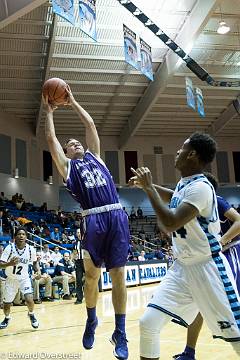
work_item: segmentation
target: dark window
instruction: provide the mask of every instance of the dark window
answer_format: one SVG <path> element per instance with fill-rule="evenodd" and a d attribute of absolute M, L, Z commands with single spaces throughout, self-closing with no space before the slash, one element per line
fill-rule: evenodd
<path fill-rule="evenodd" d="M 236 182 L 240 182 L 240 152 L 233 152 L 233 160 L 234 166 L 235 176 L 235 180 Z"/>
<path fill-rule="evenodd" d="M 50 175 L 51 177 L 53 173 L 52 166 L 52 158 L 50 152 L 47 151 L 43 151 L 43 181 L 48 181 Z"/>
<path fill-rule="evenodd" d="M 124 151 L 125 167 L 126 183 L 127 183 L 129 179 L 133 176 L 133 174 L 131 170 L 131 167 L 135 169 L 138 167 L 137 151 Z"/>

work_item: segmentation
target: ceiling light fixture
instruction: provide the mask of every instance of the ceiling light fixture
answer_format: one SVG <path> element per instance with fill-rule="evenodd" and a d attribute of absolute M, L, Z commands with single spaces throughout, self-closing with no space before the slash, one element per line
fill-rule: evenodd
<path fill-rule="evenodd" d="M 223 19 L 221 5 L 220 3 L 219 8 L 220 8 L 221 20 L 219 22 L 219 26 L 217 30 L 217 33 L 223 35 L 229 32 L 230 30 L 230 25 L 229 27 Z"/>
<path fill-rule="evenodd" d="M 229 32 L 230 31 L 230 27 L 227 25 L 225 21 L 221 20 L 219 23 L 219 26 L 217 30 L 217 33 L 223 35 Z"/>

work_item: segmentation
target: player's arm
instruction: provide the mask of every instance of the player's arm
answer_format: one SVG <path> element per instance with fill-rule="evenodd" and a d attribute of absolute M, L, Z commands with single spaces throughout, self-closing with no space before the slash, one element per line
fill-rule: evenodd
<path fill-rule="evenodd" d="M 70 87 L 67 88 L 68 96 L 68 103 L 73 109 L 77 114 L 84 125 L 85 127 L 86 135 L 86 143 L 89 150 L 94 154 L 99 157 L 100 157 L 100 142 L 96 127 L 92 118 L 87 111 L 82 108 L 74 98 L 71 91 Z"/>
<path fill-rule="evenodd" d="M 1 269 L 5 269 L 10 266 L 14 266 L 18 264 L 19 262 L 19 258 L 17 257 L 12 257 L 10 261 L 5 261 L 1 260 L 0 263 L 0 267 Z"/>
<path fill-rule="evenodd" d="M 152 182 L 152 178 L 150 170 L 147 168 L 143 167 L 136 170 L 132 169 L 133 173 L 137 176 L 138 181 L 141 185 L 141 186 L 147 194 L 156 214 L 159 226 L 163 231 L 167 232 L 171 232 L 177 230 L 183 226 L 194 218 L 199 215 L 199 210 L 194 206 L 188 203 L 182 202 L 177 208 L 173 210 L 168 208 L 165 204 L 163 200 L 160 196 L 153 183 Z"/>
<path fill-rule="evenodd" d="M 232 207 L 231 206 L 224 214 L 224 216 L 229 219 L 232 223 L 232 225 L 229 229 L 221 238 L 221 244 L 224 245 L 225 245 L 230 242 L 235 237 L 240 234 L 240 214 Z"/>
<path fill-rule="evenodd" d="M 160 186 L 161 185 L 151 184 L 153 185 L 155 189 L 158 193 L 161 198 L 165 203 L 169 203 L 171 200 L 173 193 L 174 193 L 173 190 Z M 136 187 L 143 188 L 138 180 L 137 176 L 134 176 L 130 178 L 128 182 L 128 186 L 132 187 Z"/>
<path fill-rule="evenodd" d="M 68 171 L 68 159 L 64 153 L 63 149 L 56 136 L 53 118 L 53 114 L 54 108 L 48 103 L 48 99 L 46 98 L 47 99 L 43 99 L 45 106 L 46 110 L 45 131 L 46 138 L 49 148 L 52 157 L 56 165 L 58 170 L 62 177 L 66 180 Z"/>

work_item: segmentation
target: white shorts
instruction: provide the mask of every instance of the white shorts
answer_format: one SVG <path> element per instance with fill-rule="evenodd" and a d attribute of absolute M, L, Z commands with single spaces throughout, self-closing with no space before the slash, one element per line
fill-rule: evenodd
<path fill-rule="evenodd" d="M 148 306 L 160 310 L 159 315 L 161 317 L 161 311 L 172 317 L 173 321 L 179 322 L 184 325 L 188 325 L 192 323 L 199 311 L 201 313 L 208 326 L 212 332 L 214 337 L 218 337 L 229 341 L 240 340 L 240 311 L 239 296 L 237 292 L 232 273 L 226 258 L 222 254 L 217 258 L 218 266 L 212 258 L 207 261 L 201 263 L 189 265 L 183 264 L 176 260 L 156 290 Z"/>
<path fill-rule="evenodd" d="M 4 297 L 4 303 L 12 303 L 19 289 L 23 295 L 30 294 L 34 293 L 33 292 L 31 280 L 28 276 L 28 278 L 17 280 L 19 279 L 7 278 L 5 282 Z"/>

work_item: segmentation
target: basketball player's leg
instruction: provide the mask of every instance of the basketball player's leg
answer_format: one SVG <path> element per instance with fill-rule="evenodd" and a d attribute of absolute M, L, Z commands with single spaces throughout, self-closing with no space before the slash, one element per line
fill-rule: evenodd
<path fill-rule="evenodd" d="M 203 319 L 200 313 L 199 313 L 193 322 L 188 328 L 187 335 L 187 343 L 183 353 L 174 356 L 173 358 L 179 360 L 195 359 L 195 350 L 197 342 L 203 323 Z"/>
<path fill-rule="evenodd" d="M 20 290 L 24 296 L 26 305 L 27 305 L 28 309 L 28 316 L 29 316 L 32 327 L 36 329 L 37 328 L 39 327 L 39 324 L 34 314 L 34 308 L 33 291 L 31 282 L 30 278 L 26 278 L 28 279 L 23 279 L 19 281 L 20 286 Z"/>
<path fill-rule="evenodd" d="M 17 293 L 19 288 L 19 284 L 18 281 L 9 279 L 6 279 L 5 286 L 4 296 L 3 303 L 3 310 L 5 317 L 1 323 L 0 324 L 0 329 L 3 329 L 7 327 L 10 321 L 10 316 L 11 306 L 14 299 Z"/>
<path fill-rule="evenodd" d="M 125 274 L 124 267 L 120 267 L 118 268 L 114 268 L 109 271 L 112 281 L 112 301 L 115 312 L 115 314 L 126 314 L 127 293 L 126 289 L 125 280 Z"/>
<path fill-rule="evenodd" d="M 84 348 L 89 350 L 93 347 L 95 334 L 95 330 L 98 324 L 96 313 L 96 306 L 98 298 L 98 283 L 101 269 L 95 266 L 88 252 L 84 250 L 84 257 L 85 279 L 85 283 L 84 290 L 86 306 L 87 314 L 87 320 L 85 329 L 82 340 Z"/>

